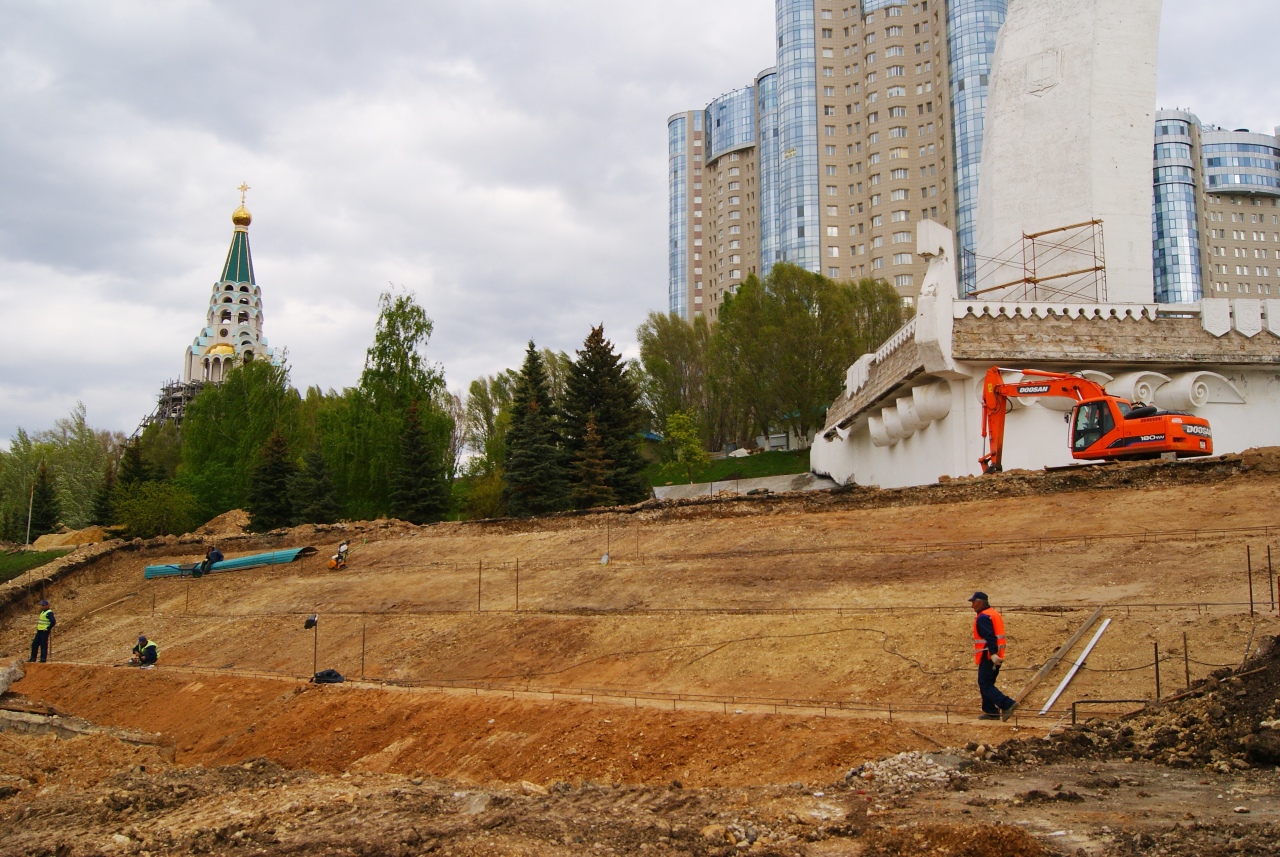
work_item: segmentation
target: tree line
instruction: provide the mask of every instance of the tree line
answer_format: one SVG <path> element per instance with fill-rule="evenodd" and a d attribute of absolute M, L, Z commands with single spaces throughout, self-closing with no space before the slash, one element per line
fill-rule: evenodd
<path fill-rule="evenodd" d="M 637 331 L 641 366 L 638 374 L 645 409 L 655 431 L 674 435 L 695 427 L 705 449 L 720 450 L 731 444 L 751 444 L 753 438 L 781 429 L 807 441 L 824 422 L 826 409 L 840 391 L 847 368 L 863 354 L 876 349 L 905 323 L 903 303 L 895 289 L 883 280 L 865 279 L 852 283 L 836 281 L 790 264 L 777 264 L 763 281 L 753 274 L 722 304 L 715 327 L 699 316 L 689 324 L 675 316 L 652 313 Z"/>
<path fill-rule="evenodd" d="M 19 428 L 7 452 L 0 452 L 0 541 L 23 542 L 30 512 L 32 539 L 59 526 L 116 525 L 137 536 L 187 532 L 218 514 L 240 507 L 249 511 L 252 529 L 392 516 L 418 524 L 454 518 L 521 516 L 636 502 L 650 493 L 643 469 L 654 456 L 690 463 L 715 450 L 784 428 L 803 438 L 819 426 L 849 364 L 893 333 L 903 323 L 901 301 L 882 280 L 842 284 L 789 265 L 777 265 L 764 281 L 752 276 L 723 305 L 717 326 L 654 313 L 637 330 L 641 359 L 626 362 L 597 325 L 573 356 L 528 343 L 522 366 L 473 380 L 464 397 L 448 392 L 442 369 L 425 357 L 434 324 L 412 294 L 387 292 L 379 297 L 379 315 L 358 385 L 338 391 L 311 387 L 302 393 L 290 384 L 288 366 L 259 361 L 240 364 L 219 384 L 206 386 L 188 406 L 180 429 L 172 423 L 150 425 L 135 439 L 89 427 L 82 404 L 50 430 L 31 435 Z"/>

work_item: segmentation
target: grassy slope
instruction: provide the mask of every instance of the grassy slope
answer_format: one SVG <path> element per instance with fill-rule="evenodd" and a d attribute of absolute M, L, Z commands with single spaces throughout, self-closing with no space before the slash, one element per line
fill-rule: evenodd
<path fill-rule="evenodd" d="M 810 471 L 809 449 L 761 453 L 741 458 L 727 458 L 710 462 L 707 466 L 695 469 L 692 482 L 699 483 L 802 473 Z M 644 473 L 649 485 L 657 486 L 690 482 L 688 474 L 682 467 L 672 464 L 663 465 L 649 464 Z"/>
<path fill-rule="evenodd" d="M 31 569 L 38 567 L 67 554 L 68 550 L 49 550 L 47 551 L 34 551 L 28 552 L 18 551 L 0 554 L 0 582 L 11 580 Z"/>

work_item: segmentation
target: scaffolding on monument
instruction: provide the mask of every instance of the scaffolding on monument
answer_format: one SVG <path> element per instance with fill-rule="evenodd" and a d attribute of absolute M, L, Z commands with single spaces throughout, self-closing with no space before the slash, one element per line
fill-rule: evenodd
<path fill-rule="evenodd" d="M 196 397 L 207 383 L 203 381 L 190 381 L 186 382 L 168 381 L 162 387 L 159 394 L 155 411 L 140 422 L 132 437 L 137 439 L 148 426 L 172 421 L 175 425 L 180 427 L 187 407 Z"/>
<path fill-rule="evenodd" d="M 998 292 L 1003 300 L 1027 302 L 1107 303 L 1105 248 L 1102 220 L 1095 220 L 1028 234 L 995 256 L 981 256 L 966 248 L 963 254 L 968 300 Z"/>

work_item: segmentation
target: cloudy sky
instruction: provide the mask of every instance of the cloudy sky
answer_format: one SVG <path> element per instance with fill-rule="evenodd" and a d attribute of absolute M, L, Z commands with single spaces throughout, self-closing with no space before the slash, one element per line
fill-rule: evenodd
<path fill-rule="evenodd" d="M 414 291 L 436 324 L 429 352 L 456 391 L 476 377 L 518 364 L 526 341 L 572 352 L 595 322 L 630 356 L 636 328 L 648 311 L 666 309 L 666 118 L 746 83 L 774 60 L 773 0 L 649 0 L 634 5 L 585 0 L 201 2 L 194 0 L 3 1 L 0 18 L 0 444 L 20 426 L 39 431 L 83 400 L 94 425 L 128 432 L 152 409 L 158 385 L 181 374 L 183 351 L 202 326 L 209 289 L 221 270 L 242 179 L 250 184 L 251 240 L 270 344 L 287 348 L 295 385 L 341 388 L 356 382 L 375 319 L 377 294 L 393 283 Z M 1202 0 L 1165 0 L 1159 104 L 1192 108 L 1207 122 L 1264 131 L 1280 124 L 1280 79 L 1271 50 L 1280 12 L 1276 0 L 1219 0 L 1209 34 Z"/>

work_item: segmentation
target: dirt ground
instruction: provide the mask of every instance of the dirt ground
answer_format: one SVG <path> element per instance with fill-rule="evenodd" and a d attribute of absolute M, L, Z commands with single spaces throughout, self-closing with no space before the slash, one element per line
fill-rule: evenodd
<path fill-rule="evenodd" d="M 1275 831 L 1275 764 L 1248 760 L 1243 743 L 1204 759 L 1173 746 L 1149 756 L 1107 752 L 998 758 L 1011 737 L 1042 743 L 1078 700 L 1148 700 L 1156 696 L 1156 648 L 1163 697 L 1242 660 L 1280 630 L 1272 605 L 1273 509 L 1280 476 L 1267 468 L 1207 464 L 1131 466 L 968 480 L 909 492 L 839 491 L 824 495 L 656 504 L 601 514 L 418 528 L 392 523 L 279 532 L 273 545 L 316 544 L 321 555 L 296 565 L 183 579 L 143 580 L 142 566 L 199 558 L 202 542 L 169 540 L 118 553 L 46 589 L 58 616 L 51 664 L 34 665 L 13 692 L 99 724 L 158 732 L 173 756 L 103 736 L 0 735 L 0 832 L 0 854 L 211 853 L 490 854 L 630 853 L 922 854 L 1175 853 L 1184 841 L 1212 854 Z M 967 595 L 983 588 L 1006 616 L 1011 654 L 1000 684 L 1015 694 L 1098 606 L 1112 623 L 1050 716 L 1036 717 L 1068 666 L 1050 671 L 1009 724 L 978 722 Z M 0 652 L 24 658 L 35 608 L 4 616 Z M 117 667 L 140 631 L 160 643 L 161 667 L 147 672 Z M 341 537 L 354 537 L 349 569 L 331 573 L 323 562 Z M 230 517 L 214 528 L 229 556 L 246 553 Z M 346 674 L 344 685 L 306 684 L 314 665 Z M 1136 710 L 1139 702 L 1083 707 L 1086 716 Z M 920 790 L 891 785 L 904 764 Z M 301 620 L 319 615 L 314 634 Z"/>

